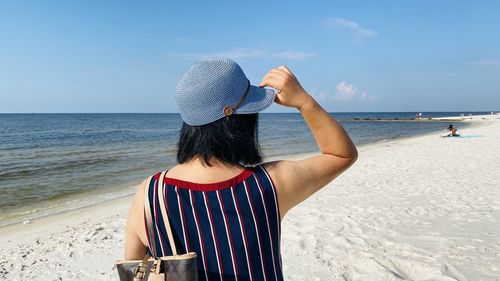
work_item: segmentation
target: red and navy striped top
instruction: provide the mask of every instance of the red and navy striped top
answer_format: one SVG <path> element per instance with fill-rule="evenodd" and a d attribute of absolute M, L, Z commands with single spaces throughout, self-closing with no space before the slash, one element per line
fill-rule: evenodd
<path fill-rule="evenodd" d="M 280 250 L 280 216 L 275 187 L 268 173 L 262 166 L 258 165 L 252 168 L 248 168 L 235 177 L 225 181 L 211 184 L 200 184 L 164 177 L 164 194 L 158 194 L 158 180 L 161 173 L 154 175 L 150 183 L 149 198 L 153 221 L 154 232 L 147 235 L 153 235 L 158 256 L 172 255 L 158 200 L 165 200 L 177 251 L 181 253 L 196 252 L 200 280 L 283 280 L 282 266 Z"/>

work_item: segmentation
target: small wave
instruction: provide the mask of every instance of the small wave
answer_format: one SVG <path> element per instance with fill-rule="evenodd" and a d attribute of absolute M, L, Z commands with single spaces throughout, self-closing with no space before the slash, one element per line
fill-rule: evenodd
<path fill-rule="evenodd" d="M 0 209 L 0 227 L 11 224 L 18 223 L 27 219 L 32 220 L 69 211 L 87 207 L 133 195 L 135 193 L 135 189 L 131 186 L 126 185 L 117 190 L 109 192 L 97 194 L 86 194 L 79 196 L 74 196 L 66 197 L 54 202 L 39 203 L 35 206 L 26 207 L 12 211 L 11 207 L 7 209 L 4 208 Z"/>
<path fill-rule="evenodd" d="M 292 123 L 305 123 L 305 121 L 301 119 L 287 119 L 289 120 L 285 120 L 285 122 Z"/>
<path fill-rule="evenodd" d="M 33 176 L 40 173 L 47 173 L 47 171 L 59 171 L 61 174 L 64 170 L 68 170 L 90 165 L 103 164 L 108 164 L 116 161 L 122 157 L 118 156 L 107 156 L 105 157 L 73 160 L 61 161 L 56 163 L 46 164 L 42 166 L 31 166 L 19 165 L 11 168 L 4 171 L 0 171 L 0 177 L 8 178 L 12 179 L 22 177 Z"/>
<path fill-rule="evenodd" d="M 27 149 L 38 148 L 41 146 L 37 144 L 28 144 L 30 145 L 25 145 L 11 146 L 1 147 L 1 150 L 8 151 L 14 150 Z"/>
<path fill-rule="evenodd" d="M 177 148 L 170 148 L 172 149 L 168 149 L 164 152 L 168 155 L 170 155 L 177 154 L 177 150 L 178 152 Z"/>

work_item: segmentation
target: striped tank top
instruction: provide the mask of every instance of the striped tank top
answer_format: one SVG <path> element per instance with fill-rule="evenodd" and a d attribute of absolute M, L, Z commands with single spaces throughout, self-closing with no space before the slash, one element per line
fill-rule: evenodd
<path fill-rule="evenodd" d="M 226 181 L 210 184 L 200 184 L 164 177 L 164 194 L 158 194 L 158 180 L 161 173 L 154 174 L 150 183 L 149 198 L 153 222 L 154 233 L 147 233 L 149 241 L 153 240 L 148 235 L 153 235 L 158 256 L 172 255 L 158 200 L 165 200 L 167 210 L 177 251 L 181 253 L 196 252 L 199 280 L 270 280 L 283 280 L 282 266 L 280 250 L 280 217 L 276 191 L 270 176 L 262 165 L 251 168 L 247 168 L 238 175 Z"/>

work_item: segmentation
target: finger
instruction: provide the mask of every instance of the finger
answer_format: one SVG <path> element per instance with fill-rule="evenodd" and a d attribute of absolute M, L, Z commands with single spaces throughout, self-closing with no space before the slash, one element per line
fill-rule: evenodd
<path fill-rule="evenodd" d="M 270 72 L 275 71 L 285 71 L 286 73 L 287 67 L 283 65 L 276 67 L 271 69 Z"/>
<path fill-rule="evenodd" d="M 292 73 L 288 67 L 284 65 L 281 66 L 277 68 L 279 69 L 286 72 L 286 73 L 291 74 L 292 74 Z"/>
<path fill-rule="evenodd" d="M 277 89 L 281 89 L 283 84 L 282 81 L 283 79 L 272 74 L 268 74 L 270 75 L 266 75 L 259 85 L 261 87 L 268 86 Z"/>
<path fill-rule="evenodd" d="M 277 68 L 279 69 L 284 69 L 282 70 L 286 69 L 286 66 L 285 65 L 282 65 Z"/>
<path fill-rule="evenodd" d="M 271 72 L 267 74 L 263 77 L 263 81 L 265 79 L 271 78 L 272 79 L 278 79 L 280 78 L 280 74 L 279 73 Z"/>
<path fill-rule="evenodd" d="M 282 69 L 274 68 L 266 74 L 259 85 L 261 87 L 266 86 L 265 84 L 266 83 L 273 83 L 268 85 L 267 86 L 270 86 L 274 88 L 278 88 L 280 85 L 282 89 L 283 81 L 286 80 L 288 76 L 289 78 L 289 74 L 283 70 Z"/>
<path fill-rule="evenodd" d="M 271 72 L 279 69 L 279 67 L 275 67 L 273 68 L 268 72 Z"/>
<path fill-rule="evenodd" d="M 274 87 L 279 83 L 277 83 L 278 79 L 273 75 L 271 74 L 267 74 L 262 80 L 259 85 L 261 87 L 267 86 Z"/>
<path fill-rule="evenodd" d="M 290 76 L 290 73 L 283 69 L 279 68 L 280 69 L 276 69 L 276 70 L 272 72 L 277 73 L 278 73 L 284 76 Z"/>
<path fill-rule="evenodd" d="M 271 73 L 276 76 L 281 78 L 284 79 L 289 76 L 291 76 L 288 73 L 280 69 L 278 69 L 271 72 Z"/>
<path fill-rule="evenodd" d="M 281 73 L 283 73 L 276 68 L 271 69 L 267 74 L 266 72 L 266 75 L 264 77 L 271 74 Z"/>
<path fill-rule="evenodd" d="M 282 79 L 288 79 L 286 78 L 290 76 L 287 72 L 283 71 L 285 70 L 277 69 L 275 69 L 271 71 L 266 75 L 270 75 L 271 74 Z"/>
<path fill-rule="evenodd" d="M 272 87 L 271 83 L 272 84 L 273 84 L 274 78 L 271 73 L 269 73 L 265 75 L 259 84 L 259 87 L 270 86 Z"/>
<path fill-rule="evenodd" d="M 265 75 L 263 79 L 267 77 L 272 77 L 274 79 L 281 79 L 281 80 L 285 79 L 288 74 L 284 73 L 283 71 L 277 70 L 273 70 Z"/>

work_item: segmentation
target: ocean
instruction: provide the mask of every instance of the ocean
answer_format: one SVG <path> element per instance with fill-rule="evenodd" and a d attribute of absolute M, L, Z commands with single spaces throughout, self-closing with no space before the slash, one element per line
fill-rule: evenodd
<path fill-rule="evenodd" d="M 175 164 L 177 136 L 182 122 L 179 114 L 0 114 L 0 226 L 85 206 L 129 195 L 134 192 L 134 186 L 154 172 L 167 169 Z M 259 119 L 259 138 L 264 157 L 272 157 L 317 151 L 316 142 L 299 113 L 262 113 Z M 448 123 L 432 122 L 383 122 L 349 121 L 354 118 L 414 118 L 415 113 L 386 112 L 388 113 L 336 113 L 332 115 L 341 122 L 357 145 L 408 137 L 447 129 Z M 459 116 L 462 112 L 424 112 L 423 117 Z M 460 129 L 467 124 L 455 124 Z"/>

